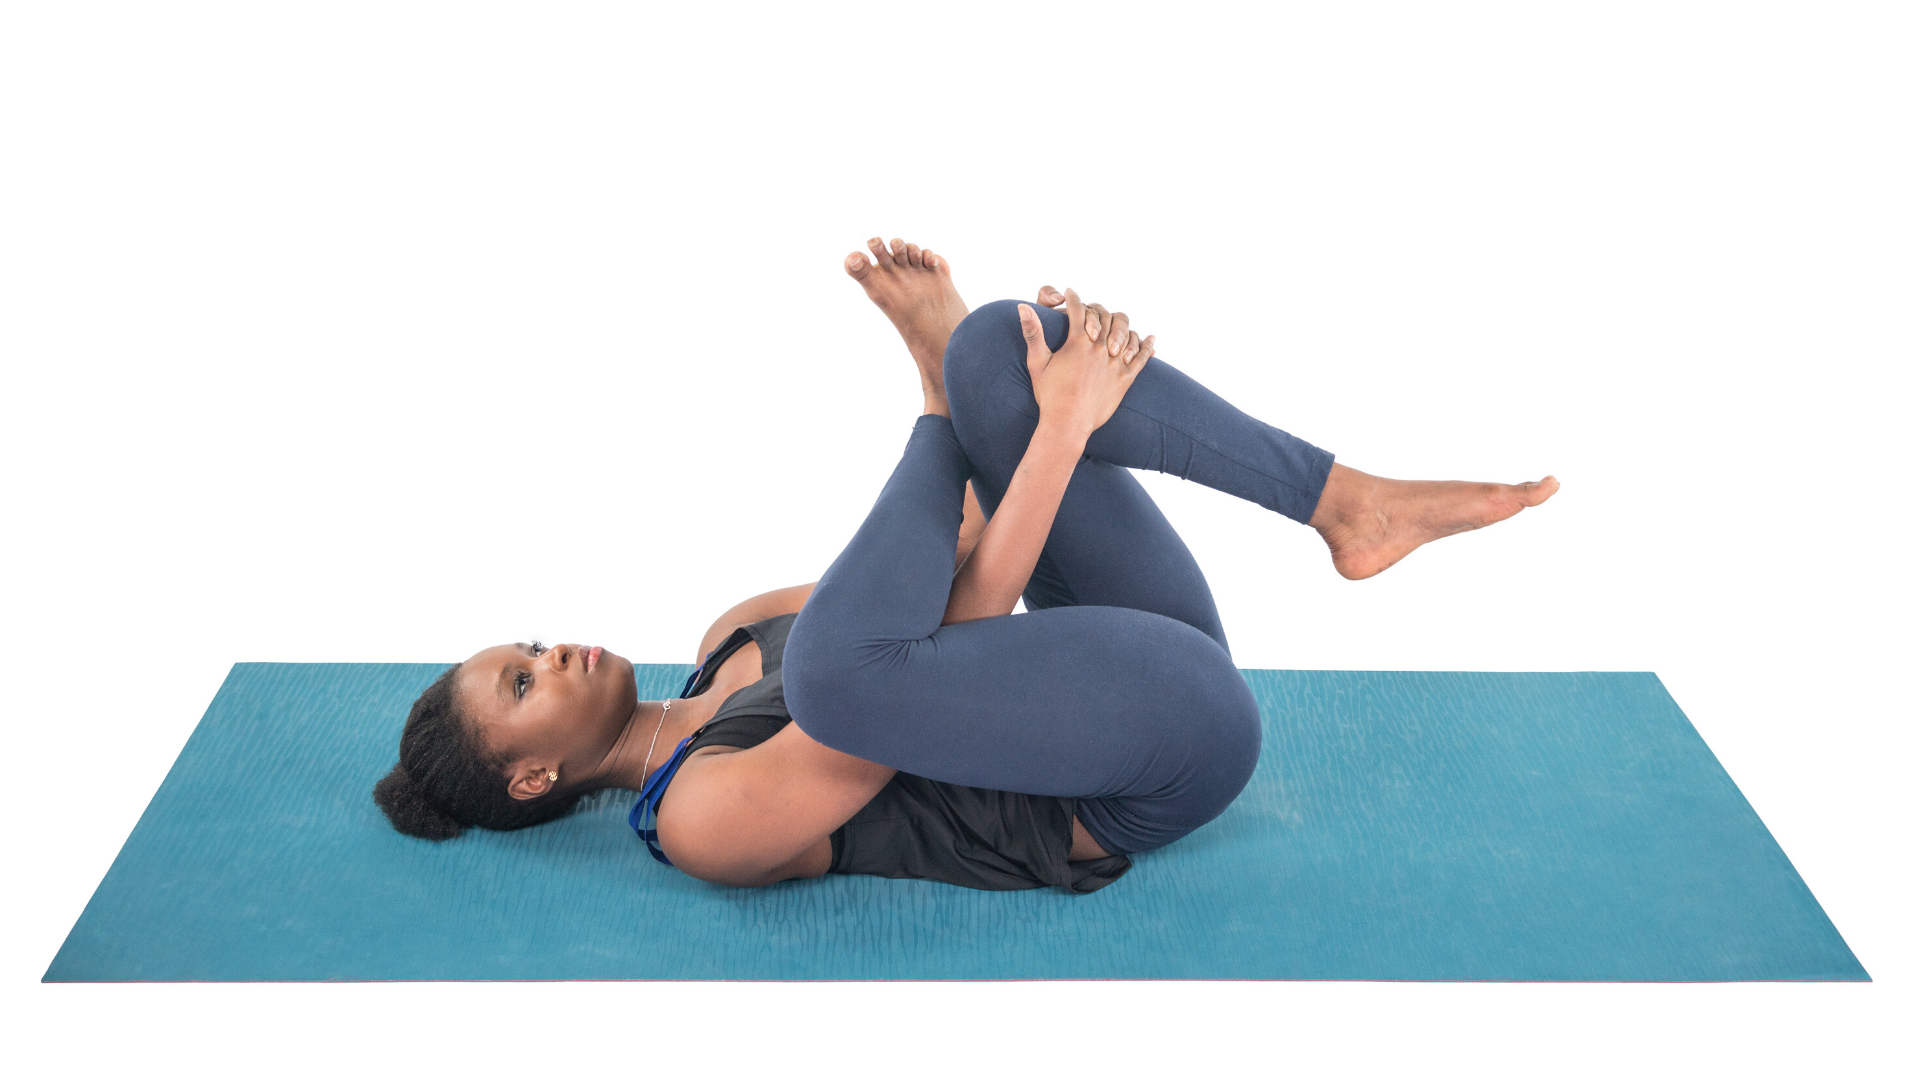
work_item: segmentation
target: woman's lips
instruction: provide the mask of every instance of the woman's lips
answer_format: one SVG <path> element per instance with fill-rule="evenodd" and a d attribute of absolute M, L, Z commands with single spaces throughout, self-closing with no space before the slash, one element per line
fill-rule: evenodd
<path fill-rule="evenodd" d="M 593 646 L 585 649 L 585 668 L 587 673 L 591 673 L 599 660 L 602 652 L 602 648 L 598 646 Z"/>

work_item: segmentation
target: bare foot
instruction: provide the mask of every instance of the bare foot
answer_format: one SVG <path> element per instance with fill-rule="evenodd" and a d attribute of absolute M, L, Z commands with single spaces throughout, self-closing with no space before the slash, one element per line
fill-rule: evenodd
<path fill-rule="evenodd" d="M 845 271 L 862 285 L 868 297 L 886 314 L 904 340 L 919 370 L 929 412 L 947 413 L 943 376 L 943 356 L 950 334 L 969 311 L 953 285 L 948 260 L 896 238 L 888 248 L 877 236 L 867 242 L 877 262 L 872 264 L 862 252 L 849 253 L 844 263 Z"/>
<path fill-rule="evenodd" d="M 1435 539 L 1497 523 L 1529 507 L 1540 505 L 1558 490 L 1559 483 L 1551 474 L 1539 481 L 1517 485 L 1463 482 L 1404 481 L 1375 477 L 1336 463 L 1310 522 L 1328 544 L 1336 570 L 1347 579 L 1363 579 L 1380 573 L 1420 546 Z"/>

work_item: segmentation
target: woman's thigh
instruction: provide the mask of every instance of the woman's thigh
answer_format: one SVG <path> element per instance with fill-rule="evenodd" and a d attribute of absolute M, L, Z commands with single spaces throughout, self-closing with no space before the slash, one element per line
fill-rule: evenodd
<path fill-rule="evenodd" d="M 786 667 L 786 694 L 796 722 L 809 737 L 836 750 L 934 780 L 1000 790 L 1079 797 L 1081 821 L 1101 846 L 1116 854 L 1143 851 L 1169 843 L 1217 816 L 1243 788 L 1259 756 L 1260 730 L 1257 709 L 1243 679 L 1219 644 L 1190 625 L 1150 612 L 1120 607 L 1074 606 L 945 626 L 927 638 L 885 641 L 856 633 L 823 635 L 823 626 Z"/>

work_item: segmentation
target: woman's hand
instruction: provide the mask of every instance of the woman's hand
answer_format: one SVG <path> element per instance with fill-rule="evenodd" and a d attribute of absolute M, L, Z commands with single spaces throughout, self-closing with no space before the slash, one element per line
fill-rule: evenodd
<path fill-rule="evenodd" d="M 1042 288 L 1039 299 L 1046 304 L 1053 294 L 1060 296 L 1069 317 L 1069 334 L 1059 353 L 1048 351 L 1041 322 L 1031 306 L 1020 305 L 1020 320 L 1029 350 L 1028 365 L 1043 423 L 1082 440 L 1109 420 L 1133 381 L 1153 353 L 1154 338 L 1141 339 L 1131 330 L 1125 313 L 1110 314 L 1097 305 L 1084 305 L 1072 289 L 1057 295 L 1049 288 Z"/>
<path fill-rule="evenodd" d="M 1032 576 L 1065 492 L 1092 432 L 1106 422 L 1152 353 L 1152 338 L 1143 342 L 1127 327 L 1127 316 L 1082 303 L 1071 290 L 1059 295 L 1069 314 L 1069 334 L 1059 353 L 1048 351 L 1038 315 L 1031 306 L 1020 305 L 1020 319 L 1029 348 L 1028 365 L 1042 417 L 996 511 L 954 578 L 943 625 L 1009 614 Z M 1039 302 L 1047 307 L 1051 289 L 1042 289 Z"/>
<path fill-rule="evenodd" d="M 1109 327 L 1109 342 L 1110 350 L 1124 341 L 1129 324 L 1127 316 L 1123 313 L 1113 316 L 1099 303 L 1089 303 L 1084 305 L 1089 314 L 1090 339 L 1097 339 L 1099 327 Z M 1037 303 L 1057 310 L 1067 303 L 1067 295 L 1049 285 L 1044 285 L 1038 290 Z M 1112 322 L 1118 320 L 1117 326 Z"/>

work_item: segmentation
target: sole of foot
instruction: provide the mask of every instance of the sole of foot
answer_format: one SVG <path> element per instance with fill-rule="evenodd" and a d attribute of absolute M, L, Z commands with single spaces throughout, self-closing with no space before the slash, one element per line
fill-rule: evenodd
<path fill-rule="evenodd" d="M 1425 544 L 1444 537 L 1493 525 L 1548 500 L 1561 486 L 1552 475 L 1524 484 L 1388 480 L 1336 465 L 1312 522 L 1328 545 L 1337 573 L 1355 581 L 1379 574 Z"/>

